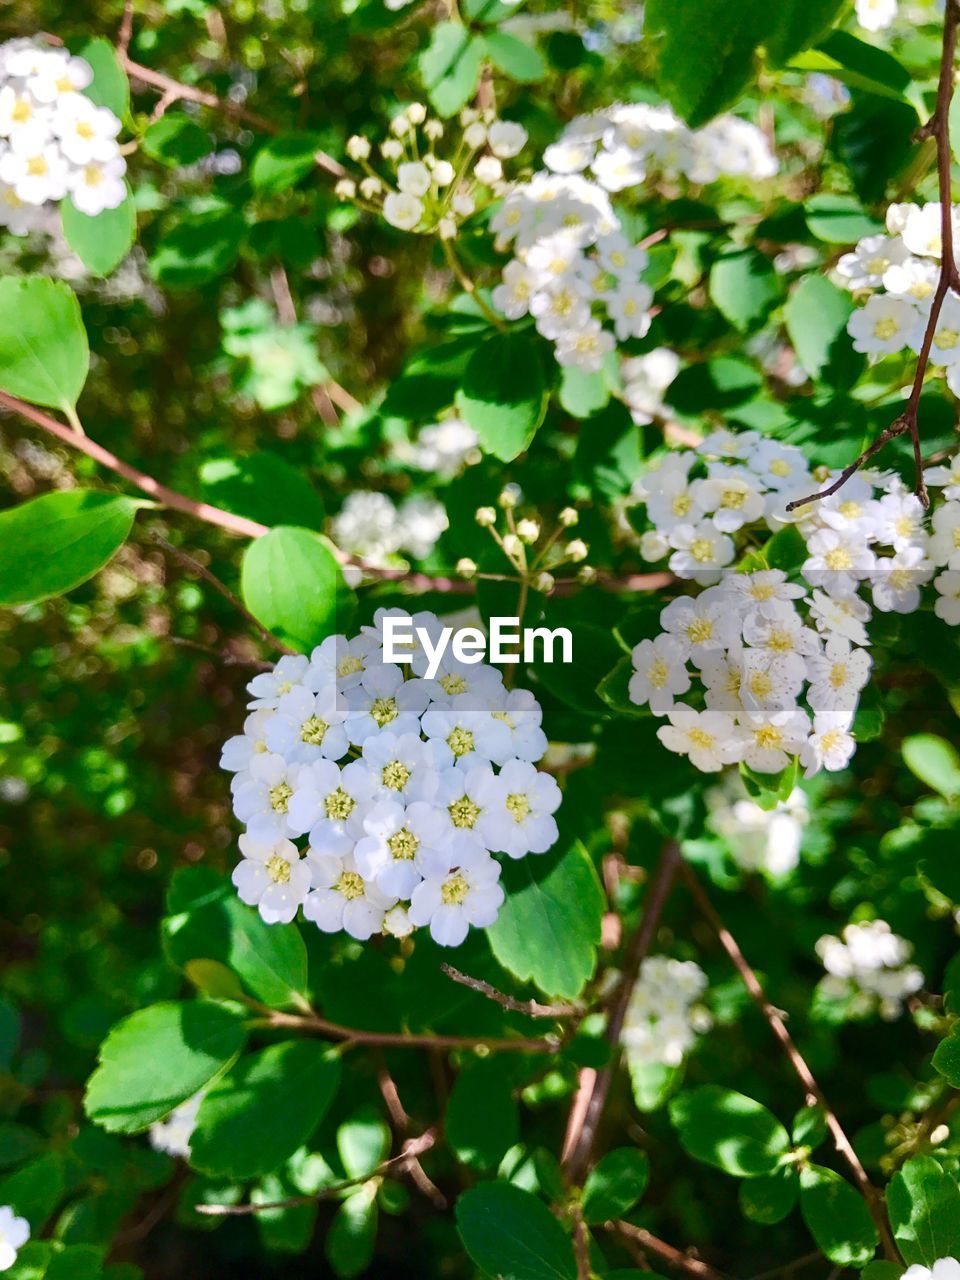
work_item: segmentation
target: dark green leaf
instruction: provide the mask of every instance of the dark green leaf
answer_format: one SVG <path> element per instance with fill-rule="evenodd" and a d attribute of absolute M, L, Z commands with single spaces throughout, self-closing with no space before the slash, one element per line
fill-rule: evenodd
<path fill-rule="evenodd" d="M 762 1104 L 740 1093 L 713 1085 L 706 1085 L 680 1095 L 670 1105 L 671 1120 L 678 1131 L 682 1145 L 693 1157 L 735 1176 L 756 1177 L 773 1174 L 790 1148 L 789 1136 L 783 1126 Z"/>
<path fill-rule="evenodd" d="M 830 1260 L 840 1266 L 862 1266 L 873 1257 L 879 1240 L 877 1230 L 865 1201 L 858 1191 L 835 1171 L 812 1164 L 802 1168 L 800 1182 L 800 1209 L 805 1222 L 818 1246 Z"/>
<path fill-rule="evenodd" d="M 538 343 L 528 335 L 507 332 L 492 335 L 475 352 L 467 364 L 456 403 L 463 416 L 476 430 L 484 450 L 503 461 L 511 461 L 528 447 L 542 421 L 546 410 L 547 392 Z"/>
<path fill-rule="evenodd" d="M 519 1121 L 517 1103 L 514 1097 L 514 1080 L 508 1064 L 502 1059 L 493 1058 L 467 1063 L 458 1078 L 450 1095 L 445 1126 L 448 1145 L 460 1161 L 481 1171 L 494 1169 L 519 1138 Z"/>
<path fill-rule="evenodd" d="M 762 1225 L 774 1225 L 784 1220 L 796 1204 L 799 1188 L 799 1183 L 795 1169 L 783 1168 L 767 1176 L 745 1180 L 739 1186 L 739 1203 L 745 1217 Z"/>
<path fill-rule="evenodd" d="M 360 1275 L 368 1269 L 374 1252 L 377 1228 L 377 1210 L 375 1189 L 363 1187 L 348 1196 L 338 1210 L 326 1238 L 325 1247 L 326 1255 L 336 1275 L 348 1280 L 352 1277 Z"/>
<path fill-rule="evenodd" d="M 315 168 L 315 156 L 319 148 L 319 139 L 312 133 L 288 133 L 271 139 L 258 151 L 251 168 L 251 181 L 255 190 L 265 195 L 275 195 L 292 187 Z"/>
<path fill-rule="evenodd" d="M 954 1174 L 948 1174 L 936 1160 L 929 1156 L 918 1156 L 907 1161 L 891 1180 L 886 1195 L 893 1233 L 905 1262 L 929 1267 L 940 1258 L 949 1257 L 960 1258 L 960 1191 Z"/>
<path fill-rule="evenodd" d="M 646 1153 L 635 1148 L 617 1148 L 606 1154 L 591 1171 L 584 1186 L 582 1205 L 584 1220 L 589 1224 L 599 1224 L 611 1219 L 620 1218 L 629 1212 L 645 1191 L 649 1176 L 649 1160 Z"/>
<path fill-rule="evenodd" d="M 529 1192 L 504 1182 L 492 1182 L 479 1185 L 461 1195 L 456 1206 L 457 1227 L 467 1252 L 474 1264 L 484 1272 L 505 1280 L 575 1280 L 576 1268 L 572 1247 L 559 1223 L 542 1202 Z"/>
<path fill-rule="evenodd" d="M 203 495 L 211 504 L 267 525 L 290 524 L 319 531 L 323 528 L 324 510 L 322 501 L 302 469 L 296 468 L 272 452 L 225 456 L 205 461 L 198 470 Z"/>
<path fill-rule="evenodd" d="M 210 135 L 188 116 L 173 112 L 167 112 L 148 127 L 141 141 L 141 148 L 146 155 L 166 166 L 173 167 L 192 165 L 212 151 L 214 144 Z"/>

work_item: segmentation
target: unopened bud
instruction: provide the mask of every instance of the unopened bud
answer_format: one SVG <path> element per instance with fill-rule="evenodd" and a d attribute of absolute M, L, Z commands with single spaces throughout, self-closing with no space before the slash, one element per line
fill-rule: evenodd
<path fill-rule="evenodd" d="M 555 585 L 555 579 L 550 573 L 544 572 L 540 572 L 537 576 L 533 584 L 536 590 L 542 593 L 547 594 L 552 591 Z"/>
<path fill-rule="evenodd" d="M 501 162 L 495 156 L 484 155 L 477 162 L 473 171 L 478 181 L 486 185 L 491 185 L 502 179 L 503 171 Z"/>
<path fill-rule="evenodd" d="M 449 216 L 442 217 L 438 224 L 438 232 L 441 238 L 445 240 L 450 240 L 456 237 L 458 229 L 456 219 Z"/>
<path fill-rule="evenodd" d="M 402 113 L 391 120 L 390 127 L 391 131 L 398 137 L 402 137 L 410 132 L 411 124 L 406 115 Z"/>
<path fill-rule="evenodd" d="M 540 535 L 540 527 L 537 521 L 530 519 L 522 519 L 518 522 L 517 531 L 519 536 L 524 543 L 531 544 L 536 542 Z"/>
<path fill-rule="evenodd" d="M 522 494 L 519 486 L 513 483 L 504 486 L 498 500 L 500 506 L 504 509 L 511 509 L 515 507 L 519 501 Z"/>
<path fill-rule="evenodd" d="M 508 556 L 516 557 L 521 554 L 523 545 L 519 537 L 514 534 L 506 534 L 503 539 L 503 547 Z"/>
<path fill-rule="evenodd" d="M 350 179 L 346 178 L 338 181 L 335 186 L 334 190 L 337 197 L 341 200 L 345 201 L 352 200 L 356 195 L 356 183 Z"/>
<path fill-rule="evenodd" d="M 420 125 L 426 120 L 426 108 L 424 103 L 410 103 L 406 109 L 406 115 L 409 121 L 415 125 Z"/>
<path fill-rule="evenodd" d="M 381 193 L 382 187 L 382 182 L 377 176 L 369 176 L 362 179 L 360 183 L 360 193 L 366 199 L 371 200 Z"/>
<path fill-rule="evenodd" d="M 567 528 L 575 526 L 579 520 L 579 514 L 573 507 L 564 507 L 559 514 L 559 522 L 562 526 Z"/>
<path fill-rule="evenodd" d="M 438 138 L 443 138 L 443 126 L 439 120 L 428 120 L 423 127 L 423 131 L 432 142 L 436 142 Z"/>
<path fill-rule="evenodd" d="M 467 126 L 464 132 L 464 140 L 467 146 L 473 149 L 478 149 L 483 146 L 486 140 L 486 128 L 480 121 L 476 121 Z"/>
<path fill-rule="evenodd" d="M 370 142 L 367 138 L 360 135 L 354 135 L 348 140 L 346 148 L 348 157 L 355 161 L 363 161 L 369 157 L 371 150 L 371 146 Z"/>
<path fill-rule="evenodd" d="M 473 577 L 477 572 L 478 567 L 475 561 L 466 557 L 460 559 L 457 563 L 456 568 L 457 574 L 462 577 L 468 579 Z"/>
<path fill-rule="evenodd" d="M 597 571 L 593 566 L 585 565 L 578 571 L 578 578 L 580 582 L 587 584 L 595 582 L 597 578 Z"/>
<path fill-rule="evenodd" d="M 588 549 L 586 543 L 580 539 L 574 539 L 565 546 L 565 554 L 567 558 L 575 563 L 585 560 L 588 553 Z"/>
<path fill-rule="evenodd" d="M 497 514 L 494 508 L 489 506 L 477 508 L 475 515 L 476 522 L 483 527 L 491 527 L 496 524 Z"/>
<path fill-rule="evenodd" d="M 403 155 L 403 148 L 400 142 L 395 139 L 388 139 L 381 144 L 380 150 L 383 158 L 391 161 L 395 161 L 401 159 Z"/>

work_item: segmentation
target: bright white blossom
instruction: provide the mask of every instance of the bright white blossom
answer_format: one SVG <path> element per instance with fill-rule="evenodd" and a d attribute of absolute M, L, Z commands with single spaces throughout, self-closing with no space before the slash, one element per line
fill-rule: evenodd
<path fill-rule="evenodd" d="M 655 1064 L 677 1068 L 695 1044 L 697 1036 L 708 1030 L 712 1021 L 709 1013 L 700 1002 L 707 989 L 707 979 L 702 969 L 692 961 L 681 961 L 663 956 L 651 956 L 644 959 L 626 1011 L 621 1039 L 628 1066 L 632 1068 Z"/>
<path fill-rule="evenodd" d="M 28 1242 L 31 1233 L 29 1222 L 24 1218 L 17 1215 L 11 1206 L 0 1206 L 0 1271 L 9 1270 L 15 1264 L 19 1250 Z"/>
<path fill-rule="evenodd" d="M 904 1001 L 922 988 L 924 980 L 922 972 L 910 962 L 913 947 L 907 940 L 893 933 L 889 925 L 883 919 L 868 922 L 848 924 L 843 930 L 840 937 L 824 936 L 817 943 L 817 952 L 829 976 L 826 985 L 829 993 L 838 996 L 846 994 L 859 995 L 866 1011 L 876 1007 L 883 1017 L 889 1020 L 896 1018 L 902 1011 Z"/>

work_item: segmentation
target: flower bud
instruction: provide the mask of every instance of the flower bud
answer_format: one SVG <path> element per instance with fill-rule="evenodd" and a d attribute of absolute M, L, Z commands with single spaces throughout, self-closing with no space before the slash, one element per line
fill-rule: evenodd
<path fill-rule="evenodd" d="M 477 508 L 475 515 L 476 522 L 483 527 L 491 527 L 496 524 L 497 514 L 494 508 L 489 506 Z"/>
<path fill-rule="evenodd" d="M 439 187 L 447 186 L 452 182 L 455 176 L 455 171 L 452 164 L 444 160 L 434 162 L 433 169 L 433 176 L 436 183 Z"/>
<path fill-rule="evenodd" d="M 504 509 L 511 509 L 515 507 L 521 498 L 521 491 L 519 485 L 511 483 L 504 486 L 498 500 L 500 506 Z"/>
<path fill-rule="evenodd" d="M 344 178 L 337 182 L 334 189 L 336 195 L 340 200 L 347 201 L 355 198 L 357 190 L 356 184 L 352 179 Z"/>
<path fill-rule="evenodd" d="M 458 192 L 454 196 L 451 202 L 451 207 L 454 213 L 461 218 L 466 218 L 473 214 L 476 206 L 473 196 L 466 192 Z"/>
<path fill-rule="evenodd" d="M 588 549 L 586 543 L 580 539 L 574 539 L 565 546 L 565 554 L 567 558 L 575 563 L 585 560 L 588 553 Z"/>
<path fill-rule="evenodd" d="M 555 579 L 550 573 L 544 572 L 540 572 L 537 576 L 533 584 L 536 590 L 542 593 L 547 594 L 552 591 L 555 585 Z"/>
<path fill-rule="evenodd" d="M 374 199 L 381 192 L 383 184 L 379 178 L 375 176 L 368 176 L 361 180 L 359 189 L 361 194 L 365 199 L 370 200 Z"/>
<path fill-rule="evenodd" d="M 433 141 L 439 140 L 443 135 L 444 131 L 442 123 L 436 119 L 430 119 L 424 124 L 423 131 L 427 138 Z"/>
<path fill-rule="evenodd" d="M 486 140 L 486 127 L 479 121 L 475 121 L 467 126 L 464 132 L 464 140 L 467 146 L 473 149 L 478 149 L 483 146 Z"/>
<path fill-rule="evenodd" d="M 346 148 L 348 157 L 357 162 L 365 160 L 369 157 L 371 150 L 371 146 L 370 142 L 367 138 L 360 135 L 354 135 L 348 140 Z"/>
<path fill-rule="evenodd" d="M 524 543 L 531 544 L 535 543 L 540 535 L 540 525 L 536 520 L 530 519 L 522 519 L 518 522 L 517 531 L 520 538 Z"/>
<path fill-rule="evenodd" d="M 403 148 L 399 141 L 395 139 L 388 139 L 381 144 L 380 151 L 384 159 L 391 161 L 395 161 L 401 159 L 403 155 Z"/>
<path fill-rule="evenodd" d="M 426 118 L 426 106 L 422 103 L 416 102 L 408 105 L 406 109 L 406 114 L 407 118 L 412 124 L 417 125 L 423 124 Z"/>
<path fill-rule="evenodd" d="M 438 232 L 441 238 L 445 240 L 455 239 L 458 229 L 456 221 L 453 217 L 445 216 L 438 224 Z"/>
<path fill-rule="evenodd" d="M 508 556 L 513 557 L 517 557 L 522 553 L 523 545 L 519 537 L 515 534 L 506 534 L 503 539 L 503 547 Z"/>
<path fill-rule="evenodd" d="M 475 165 L 474 172 L 477 180 L 485 185 L 492 185 L 501 179 L 503 174 L 502 164 L 496 157 L 485 155 L 480 158 Z"/>
<path fill-rule="evenodd" d="M 406 907 L 399 904 L 386 913 L 383 922 L 383 932 L 398 938 L 404 938 L 413 932 L 414 926 L 410 920 Z"/>
<path fill-rule="evenodd" d="M 559 514 L 559 522 L 562 527 L 569 528 L 575 526 L 579 520 L 579 514 L 573 507 L 564 507 Z"/>
<path fill-rule="evenodd" d="M 581 583 L 588 584 L 595 582 L 597 578 L 597 571 L 593 566 L 585 565 L 579 570 L 577 577 Z"/>
<path fill-rule="evenodd" d="M 478 567 L 475 561 L 467 557 L 459 559 L 456 566 L 456 571 L 458 575 L 466 579 L 474 577 L 477 572 Z"/>
<path fill-rule="evenodd" d="M 392 119 L 390 125 L 390 130 L 398 137 L 402 137 L 411 131 L 411 123 L 405 114 L 400 114 Z"/>

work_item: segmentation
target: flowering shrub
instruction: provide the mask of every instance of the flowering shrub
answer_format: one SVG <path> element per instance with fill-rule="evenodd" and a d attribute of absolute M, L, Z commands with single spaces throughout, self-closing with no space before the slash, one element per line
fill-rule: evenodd
<path fill-rule="evenodd" d="M 595 1280 L 667 1275 L 960 1280 L 960 750 L 960 521 L 957 2 L 649 0 L 640 8 L 481 0 L 439 6 L 396 0 L 58 5 L 6 6 L 0 70 L 0 858 L 5 874 L 0 993 L 0 1272 L 16 1280 L 199 1280 L 224 1274 Z"/>

